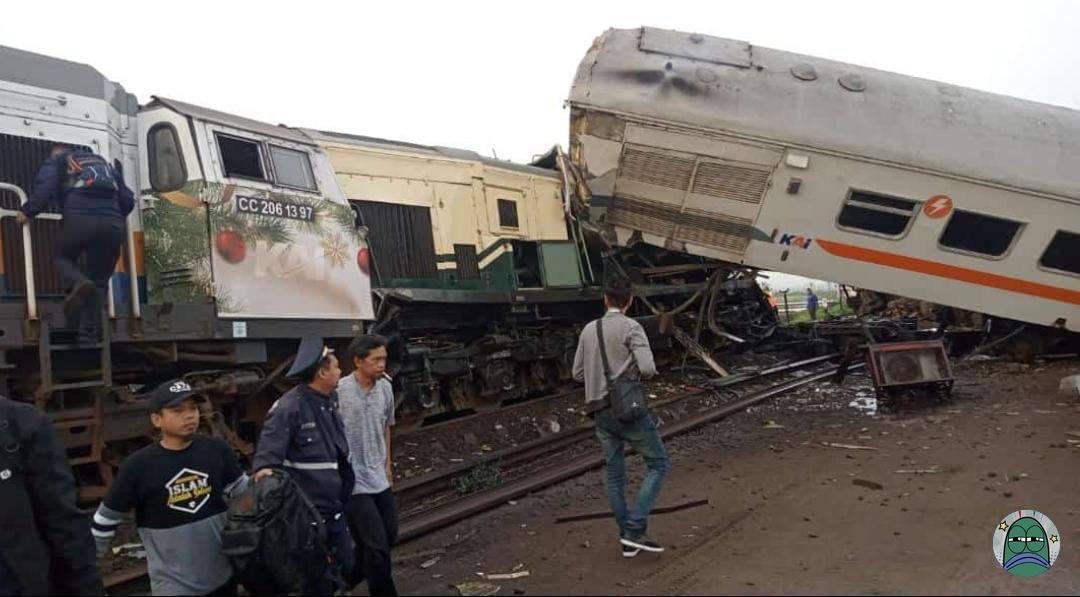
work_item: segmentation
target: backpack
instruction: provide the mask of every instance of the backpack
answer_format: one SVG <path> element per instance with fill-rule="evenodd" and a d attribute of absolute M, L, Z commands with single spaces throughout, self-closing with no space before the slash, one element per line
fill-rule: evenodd
<path fill-rule="evenodd" d="M 98 195 L 111 197 L 120 190 L 118 185 L 113 167 L 101 156 L 87 151 L 71 151 L 62 155 L 66 170 L 65 184 L 67 189 L 81 189 Z"/>
<path fill-rule="evenodd" d="M 330 555 L 323 518 L 302 490 L 285 471 L 275 470 L 272 475 L 250 485 L 244 493 L 230 504 L 222 537 L 222 550 L 233 566 L 236 580 L 254 595 L 305 593 L 324 577 L 329 567 Z"/>

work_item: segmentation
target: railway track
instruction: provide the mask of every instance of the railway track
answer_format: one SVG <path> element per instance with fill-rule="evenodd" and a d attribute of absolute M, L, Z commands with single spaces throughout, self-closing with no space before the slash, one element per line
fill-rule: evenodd
<path fill-rule="evenodd" d="M 590 422 L 581 427 L 551 436 L 541 437 L 519 445 L 492 452 L 471 460 L 453 465 L 430 474 L 396 482 L 394 489 L 402 504 L 407 505 L 448 489 L 454 479 L 479 466 L 497 463 L 505 467 L 531 462 L 566 449 L 592 437 L 594 428 Z M 772 376 L 801 371 L 807 368 L 840 357 L 839 352 L 784 364 L 764 369 L 754 374 L 720 379 L 715 384 L 658 401 L 654 401 L 649 407 L 658 410 L 695 397 L 713 393 L 719 389 L 730 390 L 736 387 L 761 381 Z"/>
<path fill-rule="evenodd" d="M 415 539 L 530 493 L 578 476 L 603 465 L 603 458 L 594 449 L 567 459 L 558 457 L 586 445 L 593 435 L 593 425 L 589 423 L 575 429 L 490 453 L 464 463 L 460 463 L 431 474 L 397 482 L 394 488 L 403 506 L 398 544 Z M 665 439 L 688 432 L 809 384 L 827 379 L 836 373 L 836 366 L 824 364 L 841 356 L 835 353 L 767 368 L 753 374 L 717 380 L 705 387 L 654 402 L 650 407 L 655 411 L 663 411 L 691 399 L 716 395 L 720 392 L 732 393 L 736 387 L 748 389 L 730 400 L 687 416 L 669 421 L 661 427 L 661 436 Z M 453 481 L 477 467 L 497 464 L 511 478 L 494 486 L 459 497 L 454 492 Z M 117 589 L 145 581 L 146 570 L 144 562 L 107 574 L 103 579 L 107 589 Z M 778 383 L 762 386 L 765 379 L 789 374 Z M 798 376 L 811 367 L 811 372 Z"/>
<path fill-rule="evenodd" d="M 567 433 L 557 442 L 548 437 L 546 448 L 529 443 L 502 454 L 516 462 L 528 463 L 529 471 L 494 487 L 455 499 L 433 501 L 431 506 L 410 512 L 404 509 L 399 536 L 399 543 L 414 539 L 524 495 L 580 475 L 603 465 L 602 455 L 593 450 L 536 469 L 531 464 L 558 452 L 568 450 L 588 440 L 592 434 L 592 428 L 588 426 Z M 661 427 L 661 436 L 665 439 L 688 432 L 736 413 L 756 404 L 807 385 L 827 379 L 835 374 L 836 366 L 826 366 L 795 379 L 788 379 L 763 388 L 756 388 L 720 405 L 668 423 Z M 404 507 L 407 503 L 406 496 L 416 499 L 434 486 L 454 476 L 454 472 L 446 471 L 398 489 Z M 743 383 L 784 372 L 800 371 L 838 355 L 829 355 L 773 368 L 736 383 Z M 657 403 L 652 407 L 656 410 L 710 391 L 700 390 Z M 497 461 L 499 454 L 485 457 L 484 462 Z M 862 364 L 855 364 L 849 370 L 860 368 Z"/>

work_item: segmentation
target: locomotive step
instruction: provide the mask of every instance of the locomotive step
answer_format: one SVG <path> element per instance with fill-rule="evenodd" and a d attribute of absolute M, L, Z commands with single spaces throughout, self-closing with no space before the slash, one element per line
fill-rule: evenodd
<path fill-rule="evenodd" d="M 92 350 L 96 351 L 101 349 L 104 345 L 99 342 L 98 343 L 86 344 L 76 344 L 72 343 L 68 344 L 50 344 L 50 350 L 54 352 L 73 351 L 88 351 Z"/>
<path fill-rule="evenodd" d="M 53 385 L 49 388 L 53 391 L 80 389 L 98 387 L 102 387 L 106 385 L 104 380 L 98 379 L 100 380 L 95 380 L 76 382 L 61 383 Z"/>

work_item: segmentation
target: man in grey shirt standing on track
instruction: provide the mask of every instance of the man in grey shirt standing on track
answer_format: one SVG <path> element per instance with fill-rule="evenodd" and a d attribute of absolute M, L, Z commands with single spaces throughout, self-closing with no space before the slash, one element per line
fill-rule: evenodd
<path fill-rule="evenodd" d="M 642 550 L 655 553 L 664 551 L 663 547 L 646 535 L 647 518 L 659 494 L 663 480 L 670 468 L 670 462 L 651 412 L 631 422 L 622 422 L 612 414 L 608 397 L 608 385 L 601 355 L 600 337 L 597 332 L 597 321 L 586 324 L 580 336 L 573 368 L 574 379 L 585 384 L 586 410 L 594 420 L 596 434 L 605 456 L 606 470 L 605 489 L 619 529 L 623 557 L 634 557 Z M 646 333 L 639 323 L 625 314 L 633 300 L 629 283 L 622 280 L 612 280 L 605 284 L 603 301 L 607 311 L 603 317 L 604 327 L 603 348 L 611 365 L 612 381 L 622 376 L 649 378 L 656 375 L 657 371 Z M 628 508 L 625 495 L 627 483 L 624 450 L 627 443 L 644 457 L 647 470 L 633 509 Z"/>
<path fill-rule="evenodd" d="M 356 482 L 346 508 L 346 515 L 357 547 L 356 552 L 355 578 L 348 580 L 350 586 L 361 580 L 361 574 L 367 579 L 369 592 L 372 596 L 397 595 L 391 571 L 391 549 L 397 539 L 398 513 L 392 488 L 391 441 L 390 427 L 395 423 L 393 389 L 385 373 L 387 358 L 387 341 L 381 336 L 363 335 L 354 339 L 349 348 L 355 369 L 352 374 L 341 379 L 338 385 L 339 407 L 350 451 Z"/>

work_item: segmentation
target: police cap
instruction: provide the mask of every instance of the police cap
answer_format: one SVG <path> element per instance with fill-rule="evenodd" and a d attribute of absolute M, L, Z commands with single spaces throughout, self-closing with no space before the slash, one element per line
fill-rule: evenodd
<path fill-rule="evenodd" d="M 325 346 L 321 337 L 315 336 L 305 336 L 301 340 L 298 350 L 291 368 L 287 373 L 285 377 L 298 377 L 316 367 L 321 360 L 326 356 L 334 352 L 333 350 Z"/>

